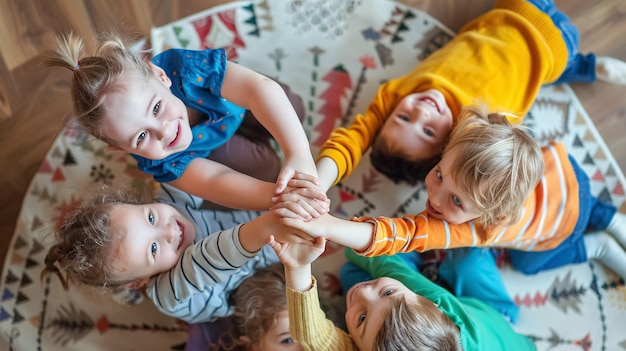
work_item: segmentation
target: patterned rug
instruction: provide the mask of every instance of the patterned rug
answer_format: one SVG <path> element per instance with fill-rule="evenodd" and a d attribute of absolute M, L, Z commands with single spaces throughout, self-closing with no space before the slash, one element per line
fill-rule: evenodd
<path fill-rule="evenodd" d="M 152 43 L 157 52 L 170 47 L 195 48 L 226 47 L 230 59 L 287 83 L 304 98 L 308 113 L 305 126 L 314 154 L 334 127 L 348 124 L 357 112 L 364 110 L 382 82 L 402 74 L 448 41 L 454 34 L 427 14 L 390 1 L 310 0 L 268 0 L 232 3 L 153 30 Z M 87 193 L 102 184 L 134 183 L 138 186 L 150 187 L 148 179 L 140 174 L 131 157 L 107 154 L 102 143 L 74 130 L 65 129 L 57 138 L 34 178 L 26 195 L 0 281 L 0 350 L 183 350 L 187 336 L 186 325 L 158 313 L 149 301 L 125 308 L 109 305 L 75 290 L 64 292 L 55 277 L 39 281 L 43 260 L 53 232 L 66 213 L 79 204 Z M 540 350 L 626 350 L 626 291 L 623 280 L 597 263 L 592 262 L 527 276 L 502 267 L 508 290 L 522 308 L 516 330 L 533 338 Z M 526 120 L 541 143 L 553 138 L 563 141 L 591 178 L 593 194 L 615 203 L 624 212 L 624 176 L 578 100 L 568 85 L 544 88 Z M 425 188 L 395 185 L 372 169 L 367 156 L 350 178 L 329 191 L 333 213 L 341 217 L 382 215 L 395 216 L 421 211 L 424 207 Z M 313 269 L 320 283 L 321 296 L 330 316 L 337 321 L 342 320 L 344 302 L 337 276 L 338 267 L 345 261 L 340 248 L 331 244 Z"/>

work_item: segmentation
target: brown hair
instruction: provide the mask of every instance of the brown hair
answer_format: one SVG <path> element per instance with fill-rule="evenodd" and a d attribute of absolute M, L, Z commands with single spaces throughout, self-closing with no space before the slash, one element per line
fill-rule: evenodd
<path fill-rule="evenodd" d="M 221 335 L 217 343 L 210 346 L 210 351 L 221 351 L 246 350 L 248 346 L 258 343 L 269 330 L 273 327 L 280 312 L 287 310 L 284 270 L 281 264 L 277 264 L 264 268 L 258 268 L 254 275 L 244 280 L 238 288 L 231 293 L 229 303 L 234 309 L 233 314 L 223 319 L 227 322 L 227 331 Z"/>
<path fill-rule="evenodd" d="M 123 287 L 127 282 L 115 281 L 113 259 L 118 247 L 118 238 L 110 229 L 111 214 L 114 207 L 123 204 L 139 204 L 141 199 L 138 193 L 124 189 L 120 189 L 111 192 L 105 191 L 94 195 L 66 218 L 63 224 L 55 234 L 56 243 L 51 246 L 45 258 L 45 266 L 40 274 L 42 279 L 48 274 L 54 274 L 58 276 L 65 290 L 68 288 L 68 282 L 73 282 L 101 289 L 116 295 L 127 289 Z M 65 278 L 62 272 L 66 274 Z"/>
<path fill-rule="evenodd" d="M 458 327 L 431 301 L 417 294 L 417 302 L 410 302 L 400 297 L 395 298 L 391 305 L 390 311 L 377 334 L 374 344 L 374 350 L 383 351 L 408 350 L 431 351 L 463 351 Z"/>
<path fill-rule="evenodd" d="M 114 34 L 106 34 L 97 41 L 95 53 L 86 55 L 84 40 L 72 33 L 58 35 L 56 40 L 57 48 L 53 50 L 49 50 L 44 53 L 47 66 L 61 66 L 74 72 L 71 87 L 71 94 L 75 118 L 79 125 L 87 132 L 112 145 L 116 145 L 114 141 L 107 138 L 102 129 L 102 125 L 106 96 L 120 87 L 116 83 L 131 72 L 137 72 L 141 78 L 147 78 L 151 76 L 152 72 L 146 58 L 147 56 L 129 42 Z"/>
<path fill-rule="evenodd" d="M 452 176 L 458 186 L 483 213 L 477 221 L 485 227 L 518 222 L 524 202 L 544 174 L 544 164 L 541 149 L 529 133 L 522 126 L 512 126 L 507 119 L 507 115 L 500 113 L 488 113 L 484 105 L 468 106 L 462 110 L 457 126 L 453 129 L 443 153 L 443 157 L 453 151 L 457 152 L 456 158 L 451 165 Z"/>
<path fill-rule="evenodd" d="M 384 141 L 384 138 L 378 136 L 374 141 L 370 154 L 370 160 L 373 167 L 380 173 L 384 175 L 396 183 L 402 182 L 406 182 L 411 185 L 415 185 L 419 182 L 423 182 L 429 172 L 441 159 L 440 155 L 435 156 L 425 160 L 411 161 L 399 156 L 395 156 L 388 147 L 389 144 Z"/>

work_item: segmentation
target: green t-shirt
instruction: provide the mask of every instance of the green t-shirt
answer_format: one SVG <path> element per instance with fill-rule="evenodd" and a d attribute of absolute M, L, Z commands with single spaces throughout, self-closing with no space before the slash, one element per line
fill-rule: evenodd
<path fill-rule="evenodd" d="M 519 351 L 536 350 L 536 346 L 526 337 L 515 332 L 507 320 L 490 306 L 474 298 L 466 297 L 456 297 L 446 290 L 432 282 L 415 270 L 406 265 L 401 258 L 392 256 L 381 256 L 368 258 L 357 255 L 350 249 L 345 249 L 346 257 L 352 262 L 370 273 L 374 278 L 385 277 L 393 278 L 401 282 L 415 293 L 428 299 L 437 305 L 459 328 L 463 347 L 465 351 L 482 351 L 514 350 Z"/>

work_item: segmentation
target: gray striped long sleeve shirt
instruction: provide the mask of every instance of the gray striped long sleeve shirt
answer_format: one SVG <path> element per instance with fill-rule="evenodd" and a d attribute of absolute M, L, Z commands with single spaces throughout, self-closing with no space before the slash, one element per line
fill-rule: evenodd
<path fill-rule="evenodd" d="M 244 280 L 254 274 L 257 267 L 265 267 L 279 261 L 273 250 L 267 245 L 257 253 L 248 252 L 240 245 L 238 232 L 241 225 L 260 215 L 259 211 L 221 211 L 201 209 L 202 200 L 163 183 L 160 189 L 155 192 L 155 200 L 175 207 L 183 214 L 189 217 L 196 226 L 196 242 L 186 250 L 177 265 L 169 271 L 153 277 L 147 285 L 147 294 L 162 313 L 191 323 L 198 323 L 212 320 L 232 313 L 228 302 L 228 294 Z"/>

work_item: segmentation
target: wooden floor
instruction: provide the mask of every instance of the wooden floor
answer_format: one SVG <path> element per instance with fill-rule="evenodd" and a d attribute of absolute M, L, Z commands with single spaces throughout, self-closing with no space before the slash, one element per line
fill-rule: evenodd
<path fill-rule="evenodd" d="M 44 49 L 51 47 L 55 31 L 70 29 L 85 37 L 100 29 L 131 31 L 139 31 L 147 36 L 151 26 L 159 26 L 215 5 L 230 1 L 224 0 L 45 0 L 2 0 L 0 4 L 0 190 L 0 258 L 4 257 L 11 238 L 24 195 L 31 179 L 71 110 L 68 91 L 70 75 L 67 71 L 42 67 L 38 54 Z M 599 55 L 612 56 L 626 61 L 626 47 L 622 39 L 626 32 L 626 1 L 620 0 L 589 1 L 585 0 L 555 0 L 556 4 L 565 12 L 580 29 L 581 37 L 580 48 L 582 52 L 594 51 Z M 626 168 L 626 87 L 599 82 L 591 85 L 575 85 L 574 90 L 597 127 L 622 169 Z M 426 11 L 454 30 L 458 30 L 465 22 L 488 10 L 496 2 L 491 0 L 404 0 L 400 1 Z M 361 0 L 368 4 L 373 0 Z"/>

